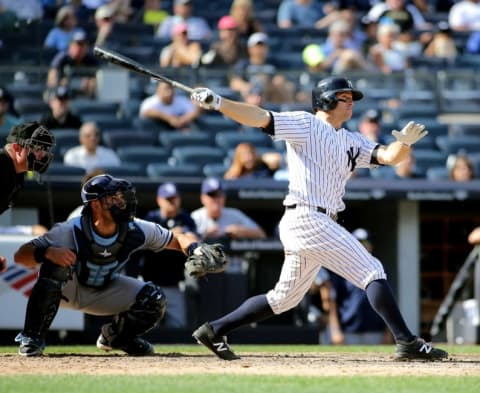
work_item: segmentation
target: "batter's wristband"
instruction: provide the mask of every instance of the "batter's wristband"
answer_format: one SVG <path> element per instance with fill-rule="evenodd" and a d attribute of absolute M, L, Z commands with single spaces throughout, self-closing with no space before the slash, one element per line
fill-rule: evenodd
<path fill-rule="evenodd" d="M 45 256 L 46 252 L 48 247 L 43 247 L 35 246 L 34 252 L 33 253 L 35 261 L 40 264 L 41 263 L 43 263 L 47 261 L 47 259 Z"/>
<path fill-rule="evenodd" d="M 192 255 L 194 250 L 199 246 L 199 243 L 197 242 L 193 242 L 195 243 L 191 243 L 187 248 L 187 255 L 190 256 Z"/>

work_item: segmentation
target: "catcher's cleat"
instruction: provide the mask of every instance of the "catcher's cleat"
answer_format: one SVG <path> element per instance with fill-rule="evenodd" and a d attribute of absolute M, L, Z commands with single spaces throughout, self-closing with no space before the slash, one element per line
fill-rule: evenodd
<path fill-rule="evenodd" d="M 395 354 L 395 359 L 400 361 L 409 360 L 418 360 L 435 361 L 442 360 L 448 358 L 448 353 L 442 349 L 434 348 L 431 344 L 426 342 L 423 338 L 416 337 L 413 341 L 409 343 L 403 342 L 398 342 Z"/>
<path fill-rule="evenodd" d="M 29 337 L 26 336 L 20 333 L 15 337 L 15 341 L 21 343 L 18 350 L 18 354 L 25 357 L 42 356 L 45 348 L 45 342 L 42 340 Z"/>
<path fill-rule="evenodd" d="M 134 356 L 146 356 L 154 354 L 154 347 L 146 340 L 140 337 L 136 337 L 129 341 L 120 345 L 112 345 L 101 333 L 97 340 L 96 344 L 97 348 L 101 349 L 105 351 L 116 350 L 121 350 L 129 355 Z"/>
<path fill-rule="evenodd" d="M 220 358 L 224 360 L 234 360 L 241 359 L 230 348 L 226 341 L 226 337 L 220 337 L 216 336 L 212 328 L 208 322 L 207 322 L 194 331 L 192 335 L 196 340 L 200 344 L 204 345 Z"/>

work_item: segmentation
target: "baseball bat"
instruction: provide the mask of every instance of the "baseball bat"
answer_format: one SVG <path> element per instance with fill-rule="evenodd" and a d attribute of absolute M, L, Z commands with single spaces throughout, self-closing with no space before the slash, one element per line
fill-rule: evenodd
<path fill-rule="evenodd" d="M 184 91 L 190 94 L 193 90 L 192 88 L 174 80 L 170 79 L 151 70 L 139 63 L 134 60 L 123 55 L 113 50 L 95 46 L 94 49 L 94 54 L 99 57 L 109 62 L 120 66 L 129 70 L 143 75 L 152 78 L 156 80 L 165 82 L 169 84 L 173 87 Z"/>

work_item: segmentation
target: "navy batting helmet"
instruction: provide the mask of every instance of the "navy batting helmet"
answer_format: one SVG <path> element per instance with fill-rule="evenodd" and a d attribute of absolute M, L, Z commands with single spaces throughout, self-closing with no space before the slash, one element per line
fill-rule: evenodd
<path fill-rule="evenodd" d="M 357 101 L 363 98 L 363 93 L 358 90 L 354 89 L 352 82 L 344 77 L 329 77 L 320 81 L 317 86 L 312 91 L 312 102 L 313 112 L 319 110 L 326 111 L 334 109 L 337 106 L 338 102 L 336 95 L 337 92 L 351 92 L 353 100 Z"/>

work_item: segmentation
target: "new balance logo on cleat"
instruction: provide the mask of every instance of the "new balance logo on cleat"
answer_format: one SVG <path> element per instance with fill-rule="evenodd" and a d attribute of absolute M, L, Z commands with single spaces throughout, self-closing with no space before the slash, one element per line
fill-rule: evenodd
<path fill-rule="evenodd" d="M 426 342 L 421 338 L 417 337 L 412 341 L 408 343 L 406 342 L 397 342 L 397 348 L 395 354 L 395 359 L 403 361 L 406 360 L 414 360 L 435 361 L 442 360 L 448 358 L 448 353 L 442 349 L 434 348 L 431 344 Z"/>
<path fill-rule="evenodd" d="M 224 360 L 235 360 L 240 359 L 230 348 L 226 341 L 225 337 L 220 337 L 216 336 L 210 324 L 206 323 L 194 331 L 192 335 L 196 340 L 199 344 L 203 345 L 211 351 L 220 358 Z"/>
<path fill-rule="evenodd" d="M 424 353 L 428 354 L 432 351 L 433 347 L 427 343 L 423 344 L 419 351 L 420 352 L 426 352 Z"/>
<path fill-rule="evenodd" d="M 216 350 L 221 352 L 222 351 L 228 351 L 229 349 L 226 343 L 222 342 L 217 342 L 219 343 L 213 343 L 213 346 L 216 347 Z"/>

